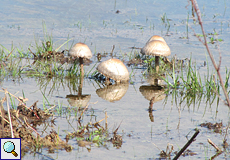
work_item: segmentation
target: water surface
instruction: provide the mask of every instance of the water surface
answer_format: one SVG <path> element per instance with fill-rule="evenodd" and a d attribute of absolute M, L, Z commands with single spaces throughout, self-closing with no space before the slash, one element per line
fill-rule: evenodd
<path fill-rule="evenodd" d="M 147 40 L 153 35 L 160 35 L 164 37 L 172 52 L 171 58 L 176 55 L 180 59 L 191 57 L 198 66 L 207 60 L 205 47 L 195 38 L 193 30 L 188 27 L 188 34 L 186 22 L 188 17 L 188 23 L 197 33 L 201 33 L 198 23 L 194 24 L 191 14 L 191 5 L 186 1 L 171 1 L 167 0 L 161 1 L 157 0 L 113 1 L 108 2 L 99 0 L 79 1 L 67 0 L 63 2 L 58 0 L 28 2 L 21 0 L 15 1 L 2 1 L 0 8 L 0 44 L 10 50 L 12 44 L 26 54 L 28 46 L 35 52 L 35 40 L 44 40 L 43 24 L 46 28 L 48 33 L 52 34 L 54 46 L 57 47 L 68 39 L 73 38 L 68 44 L 64 45 L 61 49 L 69 49 L 71 43 L 82 42 L 86 43 L 95 55 L 98 53 L 111 52 L 112 46 L 115 45 L 114 55 L 127 61 L 133 53 L 129 47 L 143 47 Z M 93 117 L 97 121 L 104 119 L 106 110 L 108 114 L 109 129 L 111 133 L 121 123 L 118 133 L 123 136 L 123 143 L 121 148 L 117 149 L 108 142 L 108 149 L 92 145 L 90 153 L 86 148 L 78 147 L 76 139 L 68 141 L 74 148 L 70 153 L 63 150 L 58 150 L 50 154 L 45 148 L 41 153 L 56 159 L 96 159 L 154 159 L 159 157 L 160 149 L 165 150 L 168 143 L 173 144 L 175 152 L 179 150 L 188 140 L 185 136 L 191 137 L 196 127 L 202 130 L 189 149 L 198 154 L 191 157 L 183 157 L 183 159 L 202 159 L 213 156 L 216 152 L 207 142 L 208 137 L 220 147 L 225 134 L 218 134 L 199 126 L 202 122 L 222 122 L 226 126 L 229 121 L 229 109 L 222 102 L 217 106 L 216 98 L 211 105 L 207 104 L 205 98 L 188 106 L 187 101 L 180 102 L 180 95 L 176 98 L 170 93 L 166 98 L 153 104 L 153 110 L 154 122 L 151 122 L 148 110 L 150 102 L 142 94 L 139 89 L 142 85 L 149 85 L 142 73 L 145 69 L 134 69 L 134 74 L 132 78 L 133 84 L 130 84 L 126 93 L 119 101 L 111 102 L 101 98 L 96 94 L 96 90 L 100 88 L 94 80 L 85 77 L 83 88 L 83 94 L 91 94 L 89 109 L 84 116 L 83 123 L 87 124 Z M 27 106 L 31 105 L 39 99 L 38 106 L 43 109 L 43 92 L 51 104 L 62 104 L 63 108 L 70 107 L 66 95 L 78 93 L 72 86 L 68 84 L 68 80 L 59 81 L 54 78 L 44 86 L 38 78 L 29 78 L 23 77 L 16 80 L 11 78 L 5 79 L 1 82 L 1 87 L 7 88 L 9 92 L 21 94 L 22 89 L 29 100 Z M 201 11 L 206 33 L 219 33 L 218 38 L 225 40 L 219 43 L 222 58 L 221 73 L 225 74 L 225 68 L 228 64 L 230 39 L 229 32 L 229 1 L 209 1 L 203 0 L 198 3 Z M 58 130 L 61 138 L 64 139 L 67 132 L 73 132 L 78 125 L 74 115 L 70 116 L 57 116 L 56 125 L 53 129 Z M 209 45 L 218 63 L 219 54 L 216 44 Z M 27 153 L 23 159 L 43 159 L 41 155 Z M 84 67 L 88 72 L 97 61 L 94 55 L 92 65 Z M 203 75 L 207 73 L 206 67 L 201 67 L 198 71 Z M 222 159 L 229 156 L 228 150 L 217 158 Z M 164 15 L 169 21 L 163 22 Z M 129 72 L 132 73 L 132 67 L 128 67 Z M 190 39 L 183 39 L 187 34 Z M 33 63 L 30 60 L 23 63 Z M 43 125 L 38 130 L 42 132 Z M 53 89 L 54 81 L 56 85 Z M 111 58 L 107 57 L 101 60 Z"/>

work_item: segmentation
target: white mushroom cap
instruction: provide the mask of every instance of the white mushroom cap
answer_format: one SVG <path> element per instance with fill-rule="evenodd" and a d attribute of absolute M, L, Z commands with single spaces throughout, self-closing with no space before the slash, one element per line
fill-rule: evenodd
<path fill-rule="evenodd" d="M 81 58 L 85 58 L 90 59 L 92 57 L 92 53 L 88 46 L 86 44 L 79 42 L 80 43 L 76 43 L 69 51 L 69 56 Z"/>
<path fill-rule="evenodd" d="M 112 79 L 116 81 L 128 81 L 129 79 L 129 73 L 126 67 L 123 62 L 118 59 L 109 59 L 109 60 L 101 62 L 97 67 L 97 70 L 102 74 L 107 77 Z"/>
<path fill-rule="evenodd" d="M 141 49 L 141 53 L 145 55 L 160 56 L 169 56 L 171 53 L 170 49 L 166 43 L 162 41 L 157 40 L 153 40 L 149 42 Z"/>
<path fill-rule="evenodd" d="M 146 44 L 151 41 L 153 40 L 157 40 L 162 41 L 166 43 L 166 42 L 163 37 L 156 35 L 153 36 L 148 40 Z"/>

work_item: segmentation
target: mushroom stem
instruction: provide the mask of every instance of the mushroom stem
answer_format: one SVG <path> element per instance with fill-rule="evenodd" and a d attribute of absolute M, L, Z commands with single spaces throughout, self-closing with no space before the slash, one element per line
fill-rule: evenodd
<path fill-rule="evenodd" d="M 78 92 L 79 98 L 82 94 L 82 90 L 84 77 L 84 73 L 83 62 L 83 58 L 79 57 L 80 65 L 81 68 L 80 73 L 80 77 L 81 75 L 80 79 L 79 90 Z"/>
<path fill-rule="evenodd" d="M 159 70 L 159 56 L 155 56 L 155 69 L 157 73 Z"/>
<path fill-rule="evenodd" d="M 81 76 L 84 76 L 84 72 L 83 63 L 83 58 L 79 57 L 80 65 L 81 69 L 80 72 Z"/>
<path fill-rule="evenodd" d="M 84 75 L 82 73 L 81 76 L 78 92 L 78 93 L 79 98 L 82 94 L 82 90 L 83 86 Z"/>
<path fill-rule="evenodd" d="M 158 79 L 154 79 L 154 85 L 158 86 Z"/>
<path fill-rule="evenodd" d="M 110 83 L 111 83 L 109 78 L 107 76 L 105 82 L 106 85 L 110 85 Z"/>

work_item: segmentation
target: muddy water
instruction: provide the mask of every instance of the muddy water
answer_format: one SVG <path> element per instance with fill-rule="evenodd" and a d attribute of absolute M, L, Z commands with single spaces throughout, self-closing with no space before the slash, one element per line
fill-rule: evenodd
<path fill-rule="evenodd" d="M 3 1 L 0 7 L 1 12 L 0 29 L 0 44 L 10 50 L 11 43 L 27 52 L 28 45 L 35 46 L 34 38 L 43 40 L 42 22 L 45 22 L 48 33 L 52 33 L 54 44 L 56 48 L 69 38 L 73 38 L 73 43 L 81 41 L 86 43 L 94 53 L 110 52 L 113 44 L 115 47 L 114 53 L 119 58 L 129 60 L 129 55 L 134 54 L 128 47 L 142 47 L 151 36 L 155 34 L 163 36 L 171 49 L 172 53 L 171 57 L 175 55 L 179 58 L 190 58 L 191 54 L 198 66 L 206 60 L 205 49 L 193 34 L 193 32 L 189 27 L 188 32 L 189 39 L 181 39 L 187 36 L 186 23 L 189 11 L 189 24 L 197 33 L 201 33 L 199 25 L 194 25 L 191 15 L 191 6 L 185 7 L 188 5 L 187 1 L 180 1 L 172 2 L 167 0 L 163 1 L 112 1 L 108 2 L 100 1 L 76 1 L 68 0 L 64 2 L 52 0 L 45 2 L 38 1 L 28 2 L 19 0 L 17 1 Z M 105 145 L 109 148 L 92 145 L 90 153 L 86 148 L 79 147 L 75 139 L 68 141 L 74 147 L 70 153 L 60 149 L 51 154 L 44 148 L 41 153 L 54 159 L 99 159 L 152 159 L 159 158 L 160 149 L 165 151 L 168 143 L 172 144 L 177 152 L 187 141 L 186 136 L 191 137 L 196 127 L 202 130 L 189 149 L 198 155 L 184 157 L 183 159 L 204 159 L 215 155 L 215 149 L 206 142 L 208 137 L 220 147 L 225 134 L 219 134 L 198 125 L 205 122 L 223 122 L 225 127 L 229 121 L 229 110 L 221 101 L 217 107 L 217 99 L 211 105 L 206 103 L 205 98 L 200 101 L 196 100 L 189 105 L 186 100 L 182 101 L 179 94 L 176 99 L 174 94 L 170 93 L 163 99 L 153 104 L 153 114 L 151 118 L 148 110 L 150 101 L 140 91 L 139 87 L 149 84 L 142 74 L 143 69 L 134 69 L 134 74 L 132 78 L 133 83 L 125 87 L 124 96 L 119 100 L 112 102 L 98 96 L 97 91 L 101 87 L 93 80 L 85 77 L 82 94 L 91 94 L 89 109 L 84 116 L 84 125 L 91 120 L 99 121 L 105 117 L 104 111 L 107 111 L 110 134 L 121 123 L 118 133 L 123 136 L 123 143 L 121 148 L 117 149 L 109 142 Z M 66 96 L 70 94 L 77 94 L 76 90 L 65 80 L 54 79 L 47 81 L 46 85 L 37 78 L 23 78 L 14 80 L 10 78 L 1 82 L 1 87 L 7 88 L 9 92 L 21 95 L 22 89 L 29 100 L 28 107 L 38 100 L 38 107 L 43 108 L 43 92 L 51 104 L 58 104 L 63 106 L 63 110 L 71 106 Z M 229 1 L 220 2 L 216 0 L 212 2 L 206 1 L 198 2 L 203 16 L 204 26 L 207 33 L 214 33 L 214 29 L 224 41 L 220 43 L 220 49 L 222 53 L 222 63 L 221 72 L 224 73 L 229 60 L 228 47 L 230 42 L 229 35 Z M 59 132 L 61 138 L 64 139 L 66 134 L 79 126 L 72 112 L 72 116 L 61 115 L 56 117 L 54 129 Z M 24 155 L 24 159 L 39 159 L 46 158 L 39 154 L 28 154 Z M 209 46 L 217 59 L 218 51 L 215 44 Z M 96 57 L 92 57 L 93 63 L 84 69 L 89 71 L 96 62 Z M 225 151 L 218 159 L 229 158 L 229 152 Z M 164 14 L 170 19 L 169 23 L 161 21 Z M 206 67 L 199 68 L 200 74 L 206 74 Z M 39 131 L 43 131 L 46 126 L 40 126 Z M 61 49 L 69 49 L 70 43 Z M 133 68 L 128 67 L 130 74 Z M 121 12 L 116 14 L 117 9 Z M 101 61 L 111 58 L 107 57 Z"/>

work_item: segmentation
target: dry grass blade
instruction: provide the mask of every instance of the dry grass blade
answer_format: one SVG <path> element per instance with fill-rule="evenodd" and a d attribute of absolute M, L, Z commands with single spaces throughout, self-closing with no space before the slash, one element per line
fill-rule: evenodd
<path fill-rule="evenodd" d="M 105 128 L 106 130 L 108 126 L 107 117 L 107 112 L 105 112 Z"/>
<path fill-rule="evenodd" d="M 6 62 L 7 60 L 12 53 L 15 48 L 13 49 L 12 50 L 6 58 Z"/>
<path fill-rule="evenodd" d="M 7 97 L 7 92 L 5 92 L 5 94 L 7 105 L 8 113 L 10 126 L 12 139 L 13 138 L 14 138 L 13 130 L 11 118 L 10 111 L 9 103 Z"/>

